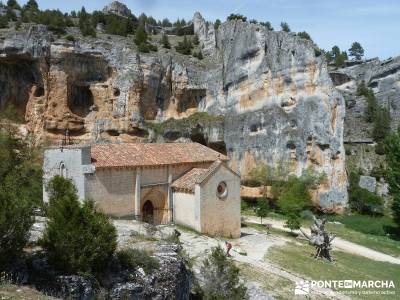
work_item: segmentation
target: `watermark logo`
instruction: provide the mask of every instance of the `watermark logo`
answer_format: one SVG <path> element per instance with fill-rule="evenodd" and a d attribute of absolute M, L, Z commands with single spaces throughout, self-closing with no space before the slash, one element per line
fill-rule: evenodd
<path fill-rule="evenodd" d="M 324 280 L 316 280 L 308 281 L 306 280 L 297 282 L 295 286 L 295 295 L 307 295 L 312 293 L 325 290 L 326 291 L 333 291 L 338 294 L 357 295 L 375 294 L 376 295 L 395 295 L 395 283 L 391 280 Z"/>

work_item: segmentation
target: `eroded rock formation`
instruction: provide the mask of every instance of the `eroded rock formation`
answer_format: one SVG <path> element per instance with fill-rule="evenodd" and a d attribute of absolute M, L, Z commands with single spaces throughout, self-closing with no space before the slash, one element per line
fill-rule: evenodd
<path fill-rule="evenodd" d="M 102 141 L 140 141 L 172 140 L 196 137 L 200 141 L 214 143 L 230 156 L 232 167 L 245 177 L 252 168 L 262 161 L 272 165 L 282 161 L 291 162 L 293 172 L 299 175 L 306 167 L 325 173 L 326 179 L 317 192 L 316 199 L 322 208 L 340 210 L 346 205 L 347 197 L 343 141 L 344 100 L 333 86 L 324 60 L 313 43 L 290 33 L 269 31 L 263 26 L 237 21 L 226 22 L 215 31 L 213 24 L 206 22 L 197 12 L 192 23 L 206 58 L 202 61 L 163 49 L 151 54 L 139 54 L 130 39 L 99 34 L 97 38 L 80 38 L 77 29 L 69 28 L 68 32 L 78 37 L 76 43 L 55 37 L 42 26 L 22 27 L 18 32 L 12 31 L 5 32 L 0 40 L 1 107 L 11 102 L 16 104 L 25 115 L 28 131 L 35 134 L 36 141 L 58 143 L 67 128 L 73 140 L 97 142 Z M 166 120 L 170 118 L 182 119 L 196 112 L 206 112 L 211 115 L 224 115 L 224 122 L 214 129 L 202 124 L 173 135 L 157 134 L 146 124 Z M 3 67 L 13 62 L 29 64 L 27 68 L 6 71 Z"/>

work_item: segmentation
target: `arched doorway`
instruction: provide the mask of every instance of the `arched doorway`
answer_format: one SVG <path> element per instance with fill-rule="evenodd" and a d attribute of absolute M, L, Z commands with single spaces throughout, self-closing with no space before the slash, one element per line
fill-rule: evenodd
<path fill-rule="evenodd" d="M 151 201 L 147 200 L 144 204 L 142 210 L 142 221 L 153 224 L 154 222 L 154 209 L 153 205 Z"/>

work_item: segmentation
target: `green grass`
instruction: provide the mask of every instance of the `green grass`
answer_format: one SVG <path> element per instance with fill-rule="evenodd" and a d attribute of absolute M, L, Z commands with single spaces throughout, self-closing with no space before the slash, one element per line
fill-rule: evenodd
<path fill-rule="evenodd" d="M 388 263 L 375 261 L 359 256 L 353 255 L 338 251 L 333 251 L 333 257 L 337 260 L 333 263 L 329 263 L 322 260 L 315 260 L 312 256 L 315 251 L 313 247 L 303 242 L 301 246 L 295 243 L 290 242 L 284 246 L 274 246 L 270 248 L 266 256 L 267 259 L 287 270 L 313 280 L 393 280 L 396 287 L 396 294 L 400 294 L 400 266 Z M 367 297 L 362 299 L 393 299 L 393 296 L 385 298 L 383 295 Z"/>
<path fill-rule="evenodd" d="M 392 219 L 386 216 L 376 217 L 369 216 L 365 215 L 353 215 L 349 216 L 334 216 L 327 219 L 337 221 L 343 224 L 348 228 L 353 230 L 367 234 L 377 235 L 384 236 L 387 234 L 387 228 L 394 227 L 395 225 Z"/>
<path fill-rule="evenodd" d="M 332 224 L 330 223 L 326 225 L 326 229 L 331 232 L 335 234 L 342 239 L 347 240 L 372 249 L 383 253 L 397 257 L 400 257 L 400 241 L 397 241 L 387 236 L 384 236 L 367 234 L 355 231 L 348 228 L 342 224 Z"/>

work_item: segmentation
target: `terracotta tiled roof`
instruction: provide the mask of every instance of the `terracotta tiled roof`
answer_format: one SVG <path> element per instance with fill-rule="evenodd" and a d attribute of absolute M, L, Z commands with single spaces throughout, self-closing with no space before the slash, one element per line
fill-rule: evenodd
<path fill-rule="evenodd" d="M 188 172 L 184 175 L 179 178 L 172 183 L 172 188 L 176 190 L 182 190 L 187 192 L 194 193 L 195 184 L 198 182 L 199 178 L 203 177 L 205 175 L 204 174 L 208 173 L 208 169 L 198 168 L 194 168 Z"/>
<path fill-rule="evenodd" d="M 160 144 L 152 143 L 128 143 L 124 144 L 100 144 L 92 145 L 91 150 L 92 162 L 96 168 L 130 167 L 147 166 L 158 166 L 191 163 L 212 162 L 218 159 L 223 160 L 228 160 L 228 158 L 220 153 L 198 143 L 164 143 Z"/>

